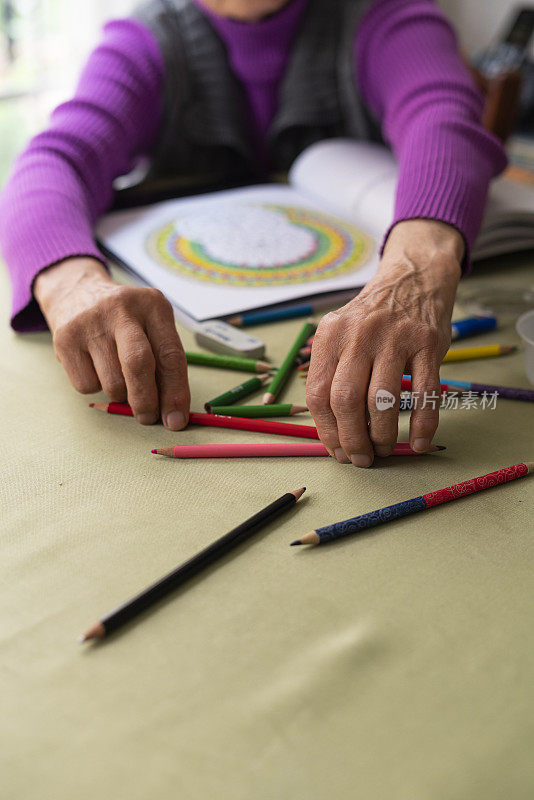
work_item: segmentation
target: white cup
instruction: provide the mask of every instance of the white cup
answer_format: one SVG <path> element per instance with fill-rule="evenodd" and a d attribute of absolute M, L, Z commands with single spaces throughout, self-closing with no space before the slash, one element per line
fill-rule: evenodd
<path fill-rule="evenodd" d="M 534 308 L 520 316 L 516 323 L 516 330 L 522 340 L 524 349 L 527 376 L 531 384 L 534 384 Z"/>

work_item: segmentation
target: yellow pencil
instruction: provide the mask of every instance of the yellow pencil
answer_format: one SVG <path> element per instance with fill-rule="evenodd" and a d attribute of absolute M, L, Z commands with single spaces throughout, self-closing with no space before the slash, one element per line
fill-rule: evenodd
<path fill-rule="evenodd" d="M 483 358 L 497 357 L 515 352 L 518 348 L 516 346 L 494 345 L 487 345 L 478 347 L 464 348 L 458 348 L 448 351 L 443 359 L 442 363 L 446 363 Z M 306 378 L 308 374 L 309 362 L 298 367 L 300 378 Z"/>
<path fill-rule="evenodd" d="M 485 358 L 496 357 L 509 354 L 517 350 L 517 346 L 493 345 L 466 348 L 459 348 L 447 351 L 442 363 L 454 362 L 466 360 L 472 360 L 480 358 Z M 299 373 L 299 377 L 306 378 L 308 374 L 309 362 L 298 367 Z"/>
<path fill-rule="evenodd" d="M 492 345 L 466 348 L 459 348 L 447 351 L 442 363 L 452 362 L 482 358 L 496 357 L 508 354 L 517 350 L 516 346 Z"/>

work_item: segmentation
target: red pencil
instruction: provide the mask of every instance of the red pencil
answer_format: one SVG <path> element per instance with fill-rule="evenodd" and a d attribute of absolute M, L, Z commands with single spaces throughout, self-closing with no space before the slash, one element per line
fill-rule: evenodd
<path fill-rule="evenodd" d="M 199 412 L 190 412 L 189 419 L 189 425 L 200 425 L 212 427 L 219 427 L 250 431 L 318 439 L 316 427 L 310 426 L 286 423 L 269 420 L 218 415 Z M 132 408 L 127 404 L 117 403 L 92 403 L 90 406 L 111 414 L 133 416 Z"/>
<path fill-rule="evenodd" d="M 90 407 L 110 414 L 130 416 L 133 416 L 133 412 L 129 404 L 123 403 L 109 402 L 111 403 L 89 403 Z"/>
<path fill-rule="evenodd" d="M 262 419 L 234 417 L 197 412 L 190 412 L 189 424 L 194 425 L 208 426 L 275 434 L 319 440 L 316 426 L 294 424 Z M 108 404 L 89 404 L 93 407 L 115 414 L 133 416 L 130 406 L 126 404 L 110 403 Z M 409 443 L 398 442 L 392 455 L 421 455 L 411 450 Z M 434 444 L 432 452 L 445 448 Z"/>
<path fill-rule="evenodd" d="M 210 444 L 178 445 L 154 449 L 150 452 L 173 458 L 207 458 L 266 457 L 311 456 L 330 456 L 325 446 L 319 442 L 301 443 L 292 443 L 251 443 L 229 444 L 224 443 Z M 407 443 L 401 443 L 395 446 L 393 455 L 422 455 L 413 451 Z M 444 447 L 434 445 L 432 451 L 445 449 Z"/>
<path fill-rule="evenodd" d="M 410 378 L 403 377 L 401 383 L 401 391 L 412 391 L 412 382 Z M 440 383 L 440 389 L 441 393 L 447 392 L 452 387 L 448 384 L 444 383 Z"/>
<path fill-rule="evenodd" d="M 247 418 L 203 413 L 191 412 L 189 422 L 193 425 L 202 425 L 210 427 L 217 427 L 259 432 L 277 434 L 305 438 L 318 439 L 317 430 L 314 426 L 287 423 L 269 420 L 254 418 Z"/>

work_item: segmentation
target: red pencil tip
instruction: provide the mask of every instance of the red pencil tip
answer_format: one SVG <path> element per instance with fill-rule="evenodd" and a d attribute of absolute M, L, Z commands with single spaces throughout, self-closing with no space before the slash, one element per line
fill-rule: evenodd
<path fill-rule="evenodd" d="M 90 407 L 94 407 L 95 404 L 94 403 L 90 403 L 89 406 Z"/>
<path fill-rule="evenodd" d="M 157 449 L 152 449 L 151 452 L 153 454 L 157 454 L 158 450 L 157 452 Z"/>

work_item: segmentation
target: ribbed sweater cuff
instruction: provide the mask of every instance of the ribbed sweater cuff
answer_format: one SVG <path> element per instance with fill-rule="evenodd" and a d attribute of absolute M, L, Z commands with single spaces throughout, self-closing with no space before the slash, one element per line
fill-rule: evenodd
<path fill-rule="evenodd" d="M 463 236 L 466 250 L 462 265 L 463 275 L 471 269 L 471 252 L 480 228 L 489 184 L 492 177 L 503 169 L 506 163 L 501 144 L 495 137 L 476 125 L 463 121 L 426 120 L 414 127 L 404 140 L 402 150 L 399 156 L 399 173 L 395 201 L 394 218 L 383 240 L 381 252 L 393 227 L 400 221 L 417 218 L 423 218 L 441 221 L 455 227 Z"/>
<path fill-rule="evenodd" d="M 72 257 L 91 257 L 97 259 L 107 268 L 107 262 L 91 237 L 80 235 L 80 230 L 59 226 L 55 231 L 48 230 L 47 235 L 33 240 L 31 251 L 31 260 L 27 260 L 28 248 L 18 247 L 16 241 L 11 241 L 9 249 L 4 248 L 3 254 L 12 276 L 13 295 L 12 300 L 11 325 L 16 332 L 27 332 L 45 330 L 49 327 L 33 294 L 33 285 L 38 274 L 44 269 Z"/>

